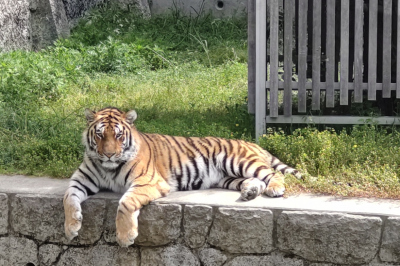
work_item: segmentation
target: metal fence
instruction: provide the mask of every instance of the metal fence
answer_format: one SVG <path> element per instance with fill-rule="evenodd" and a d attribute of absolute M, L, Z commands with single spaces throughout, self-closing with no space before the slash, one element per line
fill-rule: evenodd
<path fill-rule="evenodd" d="M 335 124 L 355 124 L 373 120 L 379 124 L 400 124 L 400 120 L 394 116 L 367 117 L 363 116 L 322 116 L 314 114 L 322 107 L 332 108 L 336 105 L 345 105 L 366 101 L 377 101 L 377 95 L 383 98 L 400 97 L 400 50 L 400 23 L 399 0 L 249 0 L 248 7 L 249 16 L 248 33 L 249 50 L 248 93 L 249 111 L 256 115 L 256 136 L 264 134 L 267 124 L 276 123 L 312 123 Z"/>

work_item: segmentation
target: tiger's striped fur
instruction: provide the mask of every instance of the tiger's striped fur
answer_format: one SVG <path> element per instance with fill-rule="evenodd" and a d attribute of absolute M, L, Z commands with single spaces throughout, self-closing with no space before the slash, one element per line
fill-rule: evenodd
<path fill-rule="evenodd" d="M 255 144 L 239 140 L 233 140 L 210 137 L 199 138 L 193 137 L 178 137 L 163 135 L 141 133 L 132 125 L 136 118 L 136 111 L 130 111 L 125 113 L 115 108 L 105 108 L 96 113 L 89 110 L 85 110 L 88 126 L 83 135 L 83 142 L 86 148 L 83 162 L 71 177 L 70 184 L 64 196 L 65 220 L 65 233 L 70 240 L 76 236 L 81 225 L 82 216 L 80 204 L 90 196 L 95 194 L 101 189 L 109 189 L 116 192 L 124 192 L 120 201 L 116 218 L 117 240 L 121 246 L 127 246 L 133 243 L 137 235 L 137 218 L 141 207 L 156 199 L 167 195 L 170 191 L 206 189 L 212 187 L 224 188 L 241 191 L 241 200 L 251 200 L 263 193 L 271 197 L 283 195 L 284 189 L 284 174 L 289 173 L 301 178 L 300 172 L 283 163 L 278 159 Z"/>

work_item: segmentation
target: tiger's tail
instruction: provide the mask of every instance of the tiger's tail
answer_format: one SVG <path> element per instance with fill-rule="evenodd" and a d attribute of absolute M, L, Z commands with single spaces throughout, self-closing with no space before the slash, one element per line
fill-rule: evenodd
<path fill-rule="evenodd" d="M 271 162 L 271 166 L 275 171 L 279 171 L 283 174 L 291 174 L 295 176 L 296 178 L 301 179 L 302 179 L 302 177 L 301 173 L 297 170 L 289 166 L 282 162 L 277 158 L 273 156 L 272 157 Z"/>

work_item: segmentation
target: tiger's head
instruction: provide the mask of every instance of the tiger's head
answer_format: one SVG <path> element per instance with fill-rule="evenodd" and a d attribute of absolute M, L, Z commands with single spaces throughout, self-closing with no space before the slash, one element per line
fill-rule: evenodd
<path fill-rule="evenodd" d="M 116 108 L 111 107 L 109 108 L 105 108 L 97 112 L 86 109 L 85 114 L 88 124 L 87 130 L 84 131 L 83 138 L 83 142 L 86 148 L 86 153 L 89 158 L 99 161 L 104 168 L 111 169 L 117 168 L 120 164 L 125 162 L 136 156 L 138 148 L 138 145 L 133 137 L 132 132 L 134 129 L 133 123 L 137 117 L 136 111 L 132 110 L 125 113 Z"/>

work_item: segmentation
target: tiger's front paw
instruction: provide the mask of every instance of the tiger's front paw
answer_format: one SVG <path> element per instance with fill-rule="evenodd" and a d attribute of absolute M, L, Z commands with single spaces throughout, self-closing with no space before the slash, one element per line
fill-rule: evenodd
<path fill-rule="evenodd" d="M 140 211 L 136 210 L 133 214 L 121 212 L 119 210 L 118 212 L 116 220 L 116 239 L 118 243 L 121 247 L 127 247 L 133 244 L 135 239 L 138 235 L 138 216 Z"/>
<path fill-rule="evenodd" d="M 117 243 L 122 247 L 127 247 L 135 243 L 134 242 L 134 241 L 138 234 L 138 233 L 137 229 L 133 229 L 126 232 L 118 232 L 117 230 L 116 237 Z"/>
<path fill-rule="evenodd" d="M 65 234 L 68 240 L 70 241 L 77 236 L 78 236 L 78 231 L 79 231 L 81 227 L 82 219 L 83 218 L 80 210 L 72 211 L 74 210 L 67 211 L 66 209 L 65 216 L 65 222 L 64 224 Z"/>

